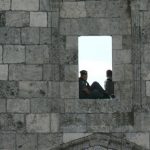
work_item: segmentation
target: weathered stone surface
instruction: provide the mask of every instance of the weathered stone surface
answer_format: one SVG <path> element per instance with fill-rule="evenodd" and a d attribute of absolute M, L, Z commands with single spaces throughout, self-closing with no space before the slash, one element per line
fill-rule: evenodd
<path fill-rule="evenodd" d="M 22 97 L 31 97 L 29 98 L 35 97 L 40 98 L 38 97 L 43 97 L 47 96 L 47 83 L 42 81 L 20 81 L 19 84 L 19 95 Z"/>
<path fill-rule="evenodd" d="M 35 11 L 39 10 L 39 0 L 13 0 L 12 3 L 12 10 L 24 10 L 31 11 Z"/>
<path fill-rule="evenodd" d="M 149 64 L 150 63 L 146 64 L 145 63 L 141 65 L 141 76 L 143 80 L 150 80 L 150 68 Z"/>
<path fill-rule="evenodd" d="M 0 114 L 0 127 L 1 131 L 11 131 L 24 132 L 25 130 L 25 126 L 24 115 L 22 114 L 12 114 L 8 113 L 10 114 Z"/>
<path fill-rule="evenodd" d="M 146 81 L 146 96 L 150 96 L 150 81 Z"/>
<path fill-rule="evenodd" d="M 59 81 L 60 77 L 60 69 L 59 65 L 54 65 L 56 64 L 52 65 L 54 64 L 45 64 L 43 67 L 43 79 L 46 80 L 55 81 Z"/>
<path fill-rule="evenodd" d="M 2 55 L 3 49 L 1 45 L 0 46 L 0 63 L 2 63 Z"/>
<path fill-rule="evenodd" d="M 0 39 L 0 44 L 20 44 L 20 29 L 18 28 L 9 28 L 4 27 L 0 28 L 0 36 L 1 34 Z"/>
<path fill-rule="evenodd" d="M 7 133 L 0 133 L 0 149 L 5 150 L 9 149 L 14 150 L 15 150 L 15 134 Z"/>
<path fill-rule="evenodd" d="M 0 81 L 0 97 L 5 97 L 9 98 L 10 97 L 14 97 L 18 96 L 18 83 L 14 81 Z"/>
<path fill-rule="evenodd" d="M 150 58 L 150 51 L 149 50 L 145 50 L 143 53 L 143 62 L 146 63 L 150 63 L 149 56 Z"/>
<path fill-rule="evenodd" d="M 50 118 L 49 114 L 30 114 L 26 116 L 27 132 L 32 133 L 45 133 L 50 132 Z"/>
<path fill-rule="evenodd" d="M 30 12 L 30 26 L 33 27 L 47 27 L 47 13 L 45 12 Z"/>
<path fill-rule="evenodd" d="M 39 64 L 48 63 L 49 61 L 49 49 L 47 45 L 29 45 L 31 46 L 26 46 L 26 63 L 29 64 Z"/>
<path fill-rule="evenodd" d="M 148 133 L 144 133 L 140 132 L 138 133 L 126 133 L 126 136 L 127 140 L 128 140 L 142 146 L 148 149 L 149 149 L 149 134 Z"/>
<path fill-rule="evenodd" d="M 76 65 L 65 65 L 65 81 L 78 81 L 78 74 L 77 69 L 78 71 L 78 66 Z"/>
<path fill-rule="evenodd" d="M 142 0 L 138 1 L 140 2 L 140 10 L 148 10 L 148 2 L 150 1 L 146 0 L 140 1 Z"/>
<path fill-rule="evenodd" d="M 122 36 L 112 36 L 112 49 L 117 49 L 115 50 L 119 49 L 122 49 Z"/>
<path fill-rule="evenodd" d="M 31 113 L 50 113 L 51 111 L 51 101 L 48 99 L 43 98 L 45 99 L 42 98 L 33 98 L 35 99 L 31 99 Z"/>
<path fill-rule="evenodd" d="M 1 12 L 0 15 L 0 27 L 4 27 L 6 24 L 6 17 L 5 12 Z"/>
<path fill-rule="evenodd" d="M 37 150 L 37 135 L 31 134 L 18 134 L 17 133 L 16 142 L 17 149 L 24 150 L 28 150 L 26 149 L 31 150 Z"/>
<path fill-rule="evenodd" d="M 21 31 L 22 44 L 39 44 L 39 28 L 35 28 L 29 27 L 31 28 L 23 28 Z"/>
<path fill-rule="evenodd" d="M 124 69 L 123 65 L 114 65 L 113 68 L 113 80 L 116 81 L 123 81 L 124 79 Z"/>
<path fill-rule="evenodd" d="M 10 0 L 0 0 L 0 11 L 6 10 L 10 10 L 10 2 L 11 4 Z"/>
<path fill-rule="evenodd" d="M 60 127 L 62 132 L 67 132 L 65 133 L 72 132 L 74 133 L 79 132 L 84 132 L 88 131 L 86 129 L 86 115 L 84 114 L 62 114 L 60 117 L 60 121 L 61 121 L 60 123 L 61 127 Z"/>
<path fill-rule="evenodd" d="M 78 37 L 76 36 L 67 36 L 66 39 L 66 48 L 69 49 L 78 49 Z"/>
<path fill-rule="evenodd" d="M 52 113 L 51 116 L 51 132 L 53 133 L 61 131 L 60 130 L 60 115 L 57 113 Z"/>
<path fill-rule="evenodd" d="M 65 2 L 63 3 L 62 4 L 62 5 L 60 9 L 60 17 L 65 18 L 73 18 L 86 17 L 85 2 Z"/>
<path fill-rule="evenodd" d="M 5 47 L 4 45 L 3 52 L 3 62 L 6 63 L 21 63 L 25 62 L 25 46 L 19 45 L 6 45 Z"/>
<path fill-rule="evenodd" d="M 40 0 L 40 10 L 43 11 L 50 11 L 50 7 L 51 9 L 50 4 L 50 0 Z"/>
<path fill-rule="evenodd" d="M 131 35 L 123 35 L 122 38 L 122 47 L 124 50 L 128 50 L 132 48 L 131 46 L 132 42 L 131 44 L 132 39 L 131 41 Z"/>
<path fill-rule="evenodd" d="M 6 99 L 4 99 L 0 98 L 0 113 L 2 113 L 6 112 Z"/>
<path fill-rule="evenodd" d="M 107 10 L 106 12 L 107 8 L 107 1 L 86 1 L 85 4 L 86 9 L 87 13 L 87 17 L 106 17 L 106 14 Z"/>
<path fill-rule="evenodd" d="M 129 50 L 113 50 L 112 54 L 113 52 L 112 56 L 113 54 L 113 64 L 127 64 L 131 63 L 131 51 Z"/>
<path fill-rule="evenodd" d="M 124 76 L 125 80 L 133 80 L 133 74 L 132 69 L 133 71 L 133 65 L 131 64 L 126 64 L 124 67 Z"/>
<path fill-rule="evenodd" d="M 55 27 L 58 28 L 59 22 L 59 12 L 52 12 L 51 15 L 52 19 L 51 17 L 51 27 Z"/>
<path fill-rule="evenodd" d="M 53 98 L 60 98 L 60 83 L 58 82 L 49 82 L 48 91 L 48 97 Z"/>
<path fill-rule="evenodd" d="M 78 98 L 79 97 L 78 82 L 61 82 L 60 85 L 60 94 L 61 98 Z"/>
<path fill-rule="evenodd" d="M 120 21 L 121 23 L 120 18 L 111 18 L 110 25 L 110 31 L 111 35 L 120 35 L 121 33 L 121 25 Z"/>
<path fill-rule="evenodd" d="M 60 145 L 61 143 L 62 145 L 62 134 L 40 134 L 38 137 L 38 148 L 41 150 L 43 150 L 55 148 L 55 147 Z"/>
<path fill-rule="evenodd" d="M 0 71 L 1 69 L 0 74 L 0 80 L 7 80 L 8 78 L 8 65 L 0 65 Z"/>
<path fill-rule="evenodd" d="M 29 26 L 30 18 L 29 19 L 30 15 L 29 17 L 29 12 L 23 12 L 19 11 L 21 12 L 15 12 L 9 11 L 7 12 L 6 13 L 6 26 L 15 27 L 25 27 Z"/>
<path fill-rule="evenodd" d="M 51 44 L 52 40 L 51 33 L 51 28 L 40 28 L 40 44 Z"/>
<path fill-rule="evenodd" d="M 29 113 L 30 111 L 30 103 L 29 99 L 8 99 L 7 102 L 7 112 L 16 113 Z"/>
<path fill-rule="evenodd" d="M 41 80 L 42 78 L 42 67 L 38 65 L 25 65 L 19 64 L 13 65 L 14 64 L 10 65 L 9 70 L 9 80 L 18 80 L 16 81 L 21 80 Z"/>

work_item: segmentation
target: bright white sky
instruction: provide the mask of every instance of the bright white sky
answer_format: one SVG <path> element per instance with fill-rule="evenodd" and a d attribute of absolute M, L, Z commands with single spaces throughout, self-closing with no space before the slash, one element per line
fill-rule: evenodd
<path fill-rule="evenodd" d="M 97 81 L 101 84 L 102 87 L 104 87 L 104 82 L 106 79 L 106 70 L 111 69 L 112 71 L 112 37 L 110 36 L 80 36 L 78 40 L 79 57 L 79 72 L 82 70 L 87 70 L 88 72 L 88 80 L 89 84 L 92 84 L 92 82 Z M 80 74 L 79 75 L 80 77 Z"/>

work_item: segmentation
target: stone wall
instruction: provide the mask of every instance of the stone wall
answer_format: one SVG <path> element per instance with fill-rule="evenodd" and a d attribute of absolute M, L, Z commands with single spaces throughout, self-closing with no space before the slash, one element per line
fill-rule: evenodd
<path fill-rule="evenodd" d="M 89 135 L 96 132 L 101 132 L 123 134 L 125 138 L 142 146 L 149 149 L 150 113 L 149 100 L 150 90 L 149 72 L 150 74 L 149 59 L 149 37 L 150 35 L 149 30 L 150 2 L 147 0 L 0 0 L 0 150 L 46 150 L 54 148 L 63 143 Z M 112 35 L 113 79 L 115 82 L 115 91 L 116 99 L 112 100 L 107 99 L 103 100 L 80 100 L 78 93 L 78 37 L 82 35 Z"/>

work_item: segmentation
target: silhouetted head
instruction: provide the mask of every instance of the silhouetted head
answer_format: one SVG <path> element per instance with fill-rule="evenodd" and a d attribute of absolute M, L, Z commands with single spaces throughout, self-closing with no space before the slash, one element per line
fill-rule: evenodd
<path fill-rule="evenodd" d="M 109 77 L 113 78 L 112 77 L 112 71 L 111 70 L 107 70 L 106 72 L 106 76 Z"/>
<path fill-rule="evenodd" d="M 81 70 L 80 72 L 81 78 L 84 78 L 82 79 L 87 80 L 87 71 L 85 70 Z"/>

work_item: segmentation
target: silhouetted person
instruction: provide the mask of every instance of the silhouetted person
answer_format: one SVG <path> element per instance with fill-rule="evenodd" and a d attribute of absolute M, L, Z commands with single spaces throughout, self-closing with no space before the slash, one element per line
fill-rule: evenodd
<path fill-rule="evenodd" d="M 87 81 L 87 79 L 88 75 L 86 70 L 82 70 L 81 72 L 80 70 L 79 85 L 79 98 L 84 99 L 96 99 L 109 98 L 108 94 L 106 94 L 106 93 L 103 88 L 102 88 L 98 82 L 93 82 L 91 86 L 89 84 Z"/>
<path fill-rule="evenodd" d="M 116 97 L 114 95 L 114 82 L 112 80 L 112 71 L 111 70 L 107 70 L 106 72 L 106 76 L 107 78 L 105 82 L 105 85 L 104 85 L 106 93 L 112 97 L 112 98 Z"/>

